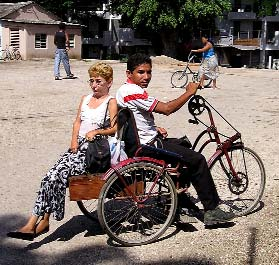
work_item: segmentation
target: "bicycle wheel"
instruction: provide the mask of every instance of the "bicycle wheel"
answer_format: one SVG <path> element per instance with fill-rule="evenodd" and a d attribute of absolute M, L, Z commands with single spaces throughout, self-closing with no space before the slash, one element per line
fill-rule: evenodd
<path fill-rule="evenodd" d="M 22 60 L 22 57 L 20 53 L 18 51 L 15 56 L 15 59 L 18 60 Z"/>
<path fill-rule="evenodd" d="M 90 219 L 94 221 L 98 221 L 97 208 L 98 204 L 98 200 L 96 199 L 90 199 L 92 200 L 87 200 L 77 201 L 78 206 L 83 214 Z"/>
<path fill-rule="evenodd" d="M 204 86 L 205 88 L 209 88 L 213 80 L 208 78 L 209 79 L 205 79 L 204 82 Z"/>
<path fill-rule="evenodd" d="M 131 246 L 147 244 L 153 242 L 165 232 L 174 219 L 177 205 L 177 194 L 173 182 L 167 173 L 161 174 L 161 167 L 152 163 L 142 162 L 132 163 L 120 169 L 119 172 L 127 184 L 125 186 L 116 173 L 112 175 L 103 187 L 100 193 L 98 208 L 98 214 L 100 223 L 108 235 L 117 242 L 125 246 Z"/>
<path fill-rule="evenodd" d="M 265 171 L 263 163 L 257 154 L 252 150 L 246 147 L 235 146 L 229 151 L 229 155 L 232 165 L 238 176 L 238 180 L 234 177 L 230 169 L 226 158 L 224 154 L 222 154 L 214 160 L 210 167 L 211 172 L 219 195 L 222 202 L 230 207 L 233 212 L 238 216 L 246 215 L 252 212 L 258 204 L 262 197 L 265 185 Z"/>
<path fill-rule="evenodd" d="M 8 55 L 6 51 L 2 51 L 2 57 L 4 61 L 8 60 L 9 59 Z"/>
<path fill-rule="evenodd" d="M 179 71 L 181 70 L 174 72 L 171 77 L 171 82 L 172 86 L 178 88 L 182 88 L 187 84 L 188 80 L 188 76 L 186 72 L 184 71 Z"/>

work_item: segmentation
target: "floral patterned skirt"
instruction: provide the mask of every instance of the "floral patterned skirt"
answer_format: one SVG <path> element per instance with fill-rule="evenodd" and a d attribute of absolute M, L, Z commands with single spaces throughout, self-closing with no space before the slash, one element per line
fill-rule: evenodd
<path fill-rule="evenodd" d="M 219 74 L 218 63 L 217 57 L 215 55 L 211 57 L 203 59 L 202 63 L 199 69 L 199 76 L 205 75 L 207 78 L 211 79 L 215 79 L 217 78 Z"/>
<path fill-rule="evenodd" d="M 77 153 L 72 153 L 70 150 L 66 151 L 56 163 L 48 172 L 43 178 L 41 182 L 41 186 L 33 209 L 33 215 L 42 216 L 46 213 L 52 213 L 55 220 L 62 220 L 64 216 L 65 201 L 66 189 L 68 185 L 68 180 L 70 176 L 85 174 L 85 155 L 88 145 L 83 138 L 79 137 L 78 141 L 80 146 Z"/>

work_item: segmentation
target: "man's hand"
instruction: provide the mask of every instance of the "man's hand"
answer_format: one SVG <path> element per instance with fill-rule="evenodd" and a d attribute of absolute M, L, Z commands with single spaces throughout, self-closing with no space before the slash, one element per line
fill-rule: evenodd
<path fill-rule="evenodd" d="M 190 82 L 186 87 L 186 91 L 191 95 L 195 95 L 200 84 L 198 83 L 194 83 Z"/>
<path fill-rule="evenodd" d="M 163 138 L 166 138 L 168 135 L 167 131 L 165 131 L 167 130 L 161 127 L 156 127 L 159 134 L 161 134 Z"/>

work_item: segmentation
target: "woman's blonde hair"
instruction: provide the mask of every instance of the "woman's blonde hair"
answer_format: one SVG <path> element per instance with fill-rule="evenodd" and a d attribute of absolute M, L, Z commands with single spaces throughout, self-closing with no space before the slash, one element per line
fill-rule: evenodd
<path fill-rule="evenodd" d="M 95 77 L 99 76 L 103 77 L 106 81 L 112 81 L 113 77 L 113 71 L 112 67 L 104 63 L 100 62 L 99 62 L 95 64 L 94 64 L 89 68 L 88 72 L 90 77 Z"/>

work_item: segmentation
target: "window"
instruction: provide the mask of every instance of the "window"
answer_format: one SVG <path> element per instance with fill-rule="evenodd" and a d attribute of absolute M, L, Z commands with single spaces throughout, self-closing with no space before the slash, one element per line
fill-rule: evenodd
<path fill-rule="evenodd" d="M 35 48 L 38 49 L 47 48 L 47 35 L 42 33 L 38 34 L 35 34 Z"/>
<path fill-rule="evenodd" d="M 17 29 L 11 28 L 10 31 L 10 45 L 15 48 L 19 49 L 19 43 L 20 45 L 19 36 L 19 29 Z"/>
<path fill-rule="evenodd" d="M 75 48 L 75 36 L 76 35 L 72 34 L 67 35 L 69 36 L 69 42 L 70 48 Z"/>

